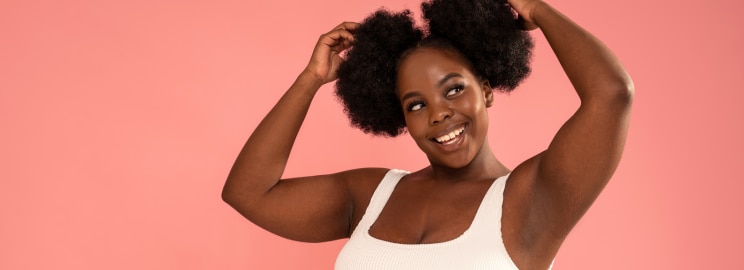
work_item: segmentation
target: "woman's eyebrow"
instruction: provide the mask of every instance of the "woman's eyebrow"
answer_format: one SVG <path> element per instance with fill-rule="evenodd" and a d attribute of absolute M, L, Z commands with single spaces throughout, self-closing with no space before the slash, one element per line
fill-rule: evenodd
<path fill-rule="evenodd" d="M 421 95 L 419 92 L 415 91 L 413 91 L 406 93 L 401 99 L 401 101 L 405 101 L 406 99 L 418 96 L 422 96 Z"/>
<path fill-rule="evenodd" d="M 438 88 L 443 86 L 447 81 L 453 78 L 464 78 L 464 76 L 458 73 L 453 72 L 446 75 L 441 79 L 439 81 L 437 84 Z M 401 101 L 404 101 L 409 98 L 422 95 L 418 92 L 416 91 L 412 91 L 407 93 L 401 97 Z"/>
<path fill-rule="evenodd" d="M 437 85 L 437 87 L 440 87 L 446 83 L 450 79 L 455 77 L 464 78 L 464 76 L 458 73 L 449 73 L 441 79 L 440 80 Z"/>

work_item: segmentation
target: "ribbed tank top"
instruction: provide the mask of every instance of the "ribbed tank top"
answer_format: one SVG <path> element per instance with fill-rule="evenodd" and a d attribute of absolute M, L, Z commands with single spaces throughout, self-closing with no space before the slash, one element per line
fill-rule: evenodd
<path fill-rule="evenodd" d="M 363 217 L 338 256 L 335 265 L 335 270 L 351 270 L 368 269 L 372 270 L 403 269 L 518 269 L 509 256 L 504 246 L 501 234 L 501 223 L 503 192 L 508 175 L 498 178 L 491 186 L 485 195 L 469 228 L 461 235 L 455 239 L 439 243 L 421 244 L 403 244 L 385 241 L 375 238 L 369 234 L 369 230 L 378 217 L 400 179 L 410 172 L 395 169 L 387 172 L 375 191 Z"/>

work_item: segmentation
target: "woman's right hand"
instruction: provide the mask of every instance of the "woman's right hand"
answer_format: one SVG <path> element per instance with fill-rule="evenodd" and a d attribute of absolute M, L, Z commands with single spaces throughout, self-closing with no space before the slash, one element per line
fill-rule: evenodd
<path fill-rule="evenodd" d="M 359 24 L 354 22 L 344 22 L 337 26 L 332 30 L 320 36 L 307 67 L 305 68 L 304 72 L 316 77 L 324 84 L 336 80 L 337 76 L 336 72 L 339 66 L 345 60 L 340 56 L 343 52 L 351 47 L 354 41 L 353 32 L 358 28 Z"/>
<path fill-rule="evenodd" d="M 294 143 L 316 93 L 322 84 L 336 80 L 338 67 L 344 60 L 340 55 L 352 46 L 354 39 L 353 34 L 360 24 L 348 22 L 339 25 L 332 30 L 320 36 L 308 65 L 255 129 L 238 156 L 226 180 L 222 195 L 223 200 L 245 217 L 261 227 L 280 236 L 299 241 L 316 242 L 335 240 L 350 236 L 351 230 L 363 213 L 374 189 L 388 170 L 384 169 L 360 169 L 333 174 L 319 175 L 290 179 L 282 178 Z"/>

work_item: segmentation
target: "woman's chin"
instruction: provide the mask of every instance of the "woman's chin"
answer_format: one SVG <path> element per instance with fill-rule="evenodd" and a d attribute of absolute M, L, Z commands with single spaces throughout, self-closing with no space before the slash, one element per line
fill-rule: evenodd
<path fill-rule="evenodd" d="M 442 167 L 452 169 L 458 169 L 463 168 L 467 166 L 472 162 L 472 158 L 460 157 L 435 158 L 429 157 L 429 160 L 432 166 L 437 167 Z"/>

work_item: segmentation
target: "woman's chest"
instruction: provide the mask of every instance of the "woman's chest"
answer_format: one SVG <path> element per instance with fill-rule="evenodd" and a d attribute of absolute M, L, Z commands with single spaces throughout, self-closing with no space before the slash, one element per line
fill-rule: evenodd
<path fill-rule="evenodd" d="M 446 242 L 457 238 L 470 228 L 477 215 L 482 202 L 493 181 L 475 181 L 471 183 L 461 183 L 454 185 L 433 185 L 429 183 L 411 182 L 400 182 L 396 187 L 378 217 L 369 229 L 369 233 L 372 237 L 389 242 L 408 244 L 422 244 Z"/>

